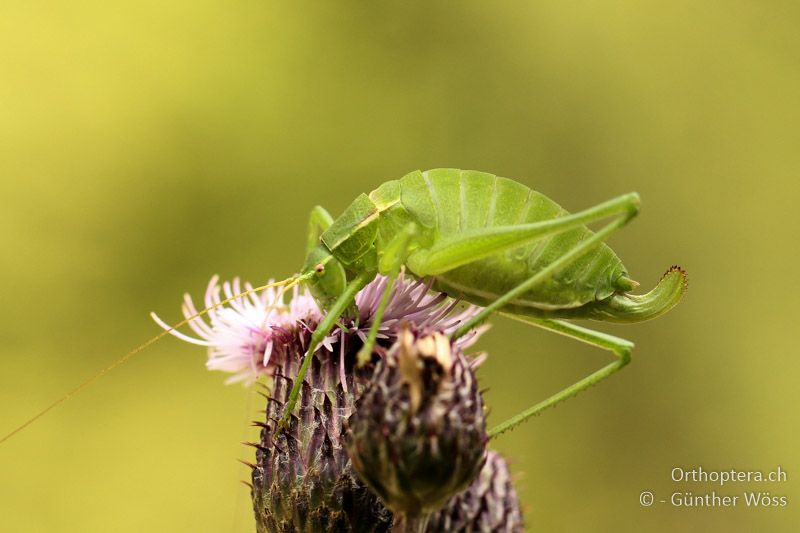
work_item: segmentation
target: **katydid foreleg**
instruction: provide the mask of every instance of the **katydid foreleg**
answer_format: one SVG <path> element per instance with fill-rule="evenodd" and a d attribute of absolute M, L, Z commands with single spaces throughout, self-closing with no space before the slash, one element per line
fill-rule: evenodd
<path fill-rule="evenodd" d="M 330 308 L 325 316 L 317 326 L 312 334 L 310 342 L 302 363 L 297 375 L 294 379 L 294 383 L 287 402 L 283 416 L 280 422 L 280 429 L 285 429 L 294 409 L 304 379 L 316 350 L 346 310 L 353 302 L 357 293 L 375 277 L 376 273 L 364 270 L 347 285 L 342 293 Z"/>

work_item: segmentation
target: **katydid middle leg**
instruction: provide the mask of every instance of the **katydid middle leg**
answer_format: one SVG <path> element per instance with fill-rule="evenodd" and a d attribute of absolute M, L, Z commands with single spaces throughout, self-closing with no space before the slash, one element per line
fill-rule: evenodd
<path fill-rule="evenodd" d="M 309 217 L 307 244 L 306 251 L 307 253 L 319 244 L 319 238 L 322 233 L 330 227 L 333 222 L 333 218 L 327 210 L 321 206 L 318 205 L 313 208 Z"/>
<path fill-rule="evenodd" d="M 394 286 L 400 271 L 408 256 L 411 240 L 417 231 L 417 226 L 412 222 L 405 226 L 402 231 L 389 242 L 379 262 L 379 273 L 387 275 L 387 281 L 378 307 L 372 319 L 372 323 L 367 338 L 357 356 L 358 366 L 363 366 L 370 359 L 380 325 Z"/>

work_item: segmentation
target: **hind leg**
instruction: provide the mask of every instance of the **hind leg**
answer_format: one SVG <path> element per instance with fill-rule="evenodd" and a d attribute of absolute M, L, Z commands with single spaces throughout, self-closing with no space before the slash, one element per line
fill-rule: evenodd
<path fill-rule="evenodd" d="M 561 321 L 526 318 L 520 319 L 533 324 L 599 347 L 612 350 L 619 359 L 505 422 L 491 431 L 490 436 L 499 434 L 537 414 L 543 410 L 571 397 L 618 371 L 630 361 L 630 351 L 633 346 L 630 342 Z M 604 226 L 589 238 L 581 242 L 525 281 L 501 296 L 485 307 L 476 315 L 464 323 L 452 334 L 451 339 L 457 339 L 482 323 L 493 313 L 500 312 L 505 305 L 529 291 L 537 285 L 550 277 L 553 273 L 566 266 L 601 243 L 630 220 L 636 212 L 632 210 Z"/>
<path fill-rule="evenodd" d="M 491 429 L 489 433 L 490 437 L 496 436 L 512 428 L 547 409 L 563 401 L 596 384 L 615 373 L 628 364 L 631 359 L 631 354 L 634 344 L 627 340 L 579 326 L 560 320 L 538 319 L 516 315 L 505 315 L 512 318 L 574 339 L 611 352 L 618 359 L 559 392 L 523 411 Z"/>

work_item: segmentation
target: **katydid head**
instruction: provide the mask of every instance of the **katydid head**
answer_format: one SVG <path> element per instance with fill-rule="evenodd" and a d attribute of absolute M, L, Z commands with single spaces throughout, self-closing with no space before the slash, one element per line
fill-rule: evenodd
<path fill-rule="evenodd" d="M 328 309 L 343 292 L 347 283 L 347 270 L 352 272 L 372 267 L 376 260 L 374 256 L 374 246 L 377 235 L 377 222 L 379 211 L 376 205 L 363 193 L 322 233 L 316 246 L 310 248 L 302 271 L 311 277 L 305 282 L 322 309 Z"/>
<path fill-rule="evenodd" d="M 341 264 L 322 243 L 310 250 L 306 258 L 303 270 L 309 276 L 305 283 L 320 306 L 324 309 L 328 309 L 344 290 L 346 283 L 346 274 Z"/>

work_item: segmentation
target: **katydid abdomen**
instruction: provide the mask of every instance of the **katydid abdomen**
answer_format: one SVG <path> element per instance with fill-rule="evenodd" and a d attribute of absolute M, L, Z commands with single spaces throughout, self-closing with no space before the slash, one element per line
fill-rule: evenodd
<path fill-rule="evenodd" d="M 433 279 L 433 288 L 478 305 L 486 306 L 532 277 L 594 234 L 584 224 L 473 260 L 453 269 L 431 274 L 418 259 L 431 249 L 484 228 L 513 228 L 555 219 L 570 214 L 548 197 L 520 183 L 488 173 L 450 169 L 436 169 L 425 172 L 414 172 L 398 180 L 386 183 L 371 193 L 369 198 L 377 205 L 378 251 L 382 243 L 389 242 L 405 223 L 412 221 L 421 229 L 417 240 L 418 254 L 411 253 L 406 265 L 412 274 Z M 601 243 L 554 271 L 551 275 L 502 307 L 503 312 L 542 318 L 592 318 L 611 321 L 634 322 L 654 317 L 669 309 L 652 305 L 642 296 L 633 297 L 623 294 L 637 285 L 628 278 L 625 267 L 608 245 Z M 683 284 L 682 276 L 676 276 L 676 282 Z"/>

